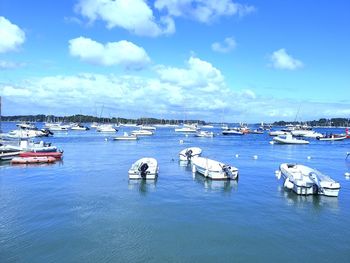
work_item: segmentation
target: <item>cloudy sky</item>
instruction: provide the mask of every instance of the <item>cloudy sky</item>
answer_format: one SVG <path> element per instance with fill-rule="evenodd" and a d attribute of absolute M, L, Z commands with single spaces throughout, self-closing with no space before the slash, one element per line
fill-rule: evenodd
<path fill-rule="evenodd" d="M 322 1 L 304 0 L 265 1 L 249 0 L 154 0 L 72 0 L 58 1 L 36 0 L 0 0 L 0 92 L 3 102 L 2 115 L 29 114 L 45 114 L 68 115 L 78 113 L 100 115 L 103 110 L 103 116 L 177 118 L 182 119 L 193 118 L 221 122 L 253 122 L 281 120 L 307 120 L 325 117 L 350 117 L 350 2 L 346 0 Z"/>

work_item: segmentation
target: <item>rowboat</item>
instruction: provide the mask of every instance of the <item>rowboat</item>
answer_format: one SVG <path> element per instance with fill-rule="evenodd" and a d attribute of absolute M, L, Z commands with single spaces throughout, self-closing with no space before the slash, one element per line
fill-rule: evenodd
<path fill-rule="evenodd" d="M 215 180 L 227 180 L 231 179 L 233 180 L 238 179 L 238 168 L 223 163 L 218 161 L 202 157 L 196 157 L 192 159 L 192 172 L 195 173 L 197 172 L 207 178 L 209 178 Z"/>
<path fill-rule="evenodd" d="M 159 169 L 158 164 L 156 159 L 152 158 L 145 157 L 138 160 L 134 163 L 132 165 L 128 172 L 129 176 L 129 179 L 155 179 L 157 178 Z"/>
<path fill-rule="evenodd" d="M 53 157 L 57 159 L 61 159 L 63 154 L 63 152 L 21 152 L 19 155 L 19 157 Z"/>

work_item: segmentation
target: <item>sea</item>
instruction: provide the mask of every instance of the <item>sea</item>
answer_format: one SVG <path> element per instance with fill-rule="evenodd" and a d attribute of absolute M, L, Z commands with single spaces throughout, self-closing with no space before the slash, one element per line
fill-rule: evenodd
<path fill-rule="evenodd" d="M 201 138 L 175 133 L 174 128 L 157 128 L 155 135 L 141 138 L 137 141 L 113 141 L 112 137 L 134 128 L 121 128 L 115 135 L 98 133 L 97 130 L 57 132 L 51 137 L 36 139 L 51 143 L 64 151 L 63 161 L 54 164 L 17 166 L 2 162 L 0 169 L 0 262 L 202 262 L 350 262 L 350 179 L 344 175 L 350 171 L 350 158 L 346 161 L 346 153 L 350 151 L 350 140 L 331 142 L 311 140 L 309 145 L 271 145 L 268 134 L 253 134 L 241 136 L 222 136 L 220 128 L 210 129 L 217 135 L 213 138 Z M 341 184 L 339 198 L 320 196 L 299 196 L 283 187 L 283 181 L 276 178 L 275 171 L 285 162 L 302 164 L 315 168 L 328 175 Z M 183 166 L 178 160 L 178 154 L 182 149 L 194 146 L 202 148 L 203 156 L 229 164 L 239 169 L 239 181 L 211 181 L 191 172 L 191 166 Z M 157 181 L 128 181 L 128 170 L 133 162 L 143 157 L 155 157 L 159 162 L 159 175 Z M 320 129 L 315 130 L 324 133 L 345 133 L 344 129 Z M 1 124 L 4 131 L 15 129 L 15 123 L 6 122 Z"/>

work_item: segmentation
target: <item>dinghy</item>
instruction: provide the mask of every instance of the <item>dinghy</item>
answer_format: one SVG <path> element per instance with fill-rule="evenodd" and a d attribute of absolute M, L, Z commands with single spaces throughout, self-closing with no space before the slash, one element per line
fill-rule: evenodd
<path fill-rule="evenodd" d="M 192 147 L 184 149 L 183 150 L 179 152 L 179 160 L 182 161 L 191 161 L 191 159 L 195 157 L 199 157 L 201 155 L 202 151 L 202 149 L 198 147 Z"/>
<path fill-rule="evenodd" d="M 209 178 L 215 180 L 225 180 L 229 179 L 234 180 L 238 179 L 238 169 L 235 167 L 210 159 L 202 157 L 196 157 L 192 159 L 192 171 L 193 173 L 197 172 L 207 178 Z"/>
<path fill-rule="evenodd" d="M 225 135 L 243 135 L 245 134 L 241 131 L 237 129 L 233 128 L 230 129 L 222 131 L 222 134 Z"/>
<path fill-rule="evenodd" d="M 56 158 L 52 157 L 16 157 L 11 160 L 11 164 L 29 164 L 46 163 L 52 163 L 56 162 Z"/>
<path fill-rule="evenodd" d="M 298 164 L 289 164 L 285 163 L 280 165 L 280 170 L 281 174 L 285 180 L 284 186 L 292 190 L 296 193 L 300 195 L 307 195 L 316 194 L 328 196 L 337 197 L 339 193 L 340 188 L 340 184 L 329 177 L 323 174 L 315 169 L 302 165 Z"/>
<path fill-rule="evenodd" d="M 281 144 L 309 144 L 309 141 L 304 140 L 300 139 L 293 138 L 291 134 L 288 134 L 284 136 L 280 136 L 274 137 L 272 142 L 274 143 Z"/>
<path fill-rule="evenodd" d="M 128 173 L 129 175 L 129 179 L 155 179 L 158 175 L 159 168 L 158 165 L 157 160 L 153 158 L 142 158 L 133 163 Z"/>

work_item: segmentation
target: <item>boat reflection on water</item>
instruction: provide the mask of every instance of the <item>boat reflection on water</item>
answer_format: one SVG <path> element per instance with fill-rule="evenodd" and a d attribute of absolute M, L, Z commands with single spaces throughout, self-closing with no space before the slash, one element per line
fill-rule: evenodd
<path fill-rule="evenodd" d="M 278 186 L 278 189 L 281 194 L 282 197 L 285 198 L 287 204 L 291 206 L 294 206 L 298 208 L 306 208 L 311 207 L 316 211 L 323 209 L 339 210 L 338 203 L 338 198 L 336 197 L 331 197 L 319 195 L 298 195 L 291 190 L 287 189 L 282 186 Z"/>
<path fill-rule="evenodd" d="M 197 173 L 196 173 L 194 174 L 193 175 L 193 180 L 203 185 L 206 191 L 217 191 L 225 193 L 231 193 L 232 191 L 236 191 L 238 187 L 238 180 L 213 180 L 205 177 Z"/>
<path fill-rule="evenodd" d="M 46 167 L 59 165 L 63 165 L 64 163 L 62 159 L 58 160 L 54 161 L 56 162 L 50 163 L 36 163 L 18 164 L 11 164 L 10 160 L 6 161 L 2 161 L 0 162 L 0 166 L 10 166 L 18 168 L 22 168 L 39 167 Z"/>
<path fill-rule="evenodd" d="M 139 180 L 129 180 L 128 183 L 128 189 L 131 190 L 138 190 L 141 195 L 145 195 L 149 192 L 154 192 L 156 189 L 157 179 L 153 180 L 146 180 L 143 179 Z"/>

